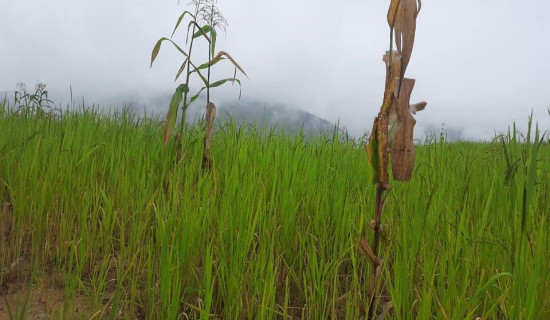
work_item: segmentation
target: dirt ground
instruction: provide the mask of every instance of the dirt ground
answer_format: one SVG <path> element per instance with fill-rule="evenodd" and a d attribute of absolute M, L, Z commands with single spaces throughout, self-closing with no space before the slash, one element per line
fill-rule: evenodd
<path fill-rule="evenodd" d="M 64 307 L 65 302 L 64 289 L 55 284 L 55 280 L 50 276 L 41 276 L 33 287 L 30 288 L 27 281 L 19 281 L 3 284 L 0 293 L 0 320 L 10 319 L 10 311 L 13 318 L 21 319 L 20 316 L 26 301 L 28 302 L 24 319 L 89 319 L 94 316 L 95 312 L 82 295 L 77 295 L 67 308 Z"/>

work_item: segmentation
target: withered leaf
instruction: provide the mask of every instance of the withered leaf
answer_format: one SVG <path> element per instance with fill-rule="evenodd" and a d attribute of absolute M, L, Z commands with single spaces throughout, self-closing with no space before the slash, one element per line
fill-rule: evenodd
<path fill-rule="evenodd" d="M 372 177 L 372 181 L 374 185 L 378 184 L 379 170 L 379 159 L 380 157 L 378 153 L 378 118 L 375 118 L 372 129 L 371 134 L 369 138 L 369 143 L 365 147 L 366 152 L 368 161 L 374 171 Z"/>
<path fill-rule="evenodd" d="M 378 178 L 378 186 L 385 190 L 389 190 L 388 159 L 388 119 L 386 115 L 380 113 L 378 117 L 378 126 L 377 130 L 378 134 L 378 152 L 379 160 L 378 167 L 379 165 Z"/>
<path fill-rule="evenodd" d="M 394 27 L 395 20 L 397 16 L 398 10 L 399 12 L 399 8 L 401 1 L 402 0 L 391 0 L 390 6 L 387 14 L 387 18 L 390 29 L 393 29 Z"/>
<path fill-rule="evenodd" d="M 418 103 L 410 105 L 410 111 L 412 114 L 416 114 L 416 112 L 424 110 L 427 104 L 426 100 Z"/>
<path fill-rule="evenodd" d="M 413 135 L 416 122 L 410 111 L 409 102 L 412 90 L 413 90 L 415 81 L 414 79 L 405 78 L 401 80 L 402 86 L 402 92 L 400 97 L 395 100 L 396 120 L 396 127 L 391 150 L 391 157 L 393 176 L 394 179 L 400 181 L 409 181 L 411 177 L 414 166 L 415 157 Z"/>
<path fill-rule="evenodd" d="M 212 133 L 213 125 L 216 115 L 216 107 L 214 103 L 210 102 L 207 105 L 207 109 L 205 117 L 205 131 L 204 146 L 202 164 L 202 169 L 210 169 L 211 165 L 210 152 L 212 137 Z"/>
<path fill-rule="evenodd" d="M 359 248 L 376 266 L 380 265 L 380 261 L 378 257 L 376 256 L 371 248 L 368 243 L 366 238 L 361 238 L 358 244 Z"/>
<path fill-rule="evenodd" d="M 396 42 L 399 37 L 402 42 L 400 53 L 401 53 L 401 71 L 400 78 L 404 78 L 405 73 L 411 56 L 415 40 L 416 24 L 417 12 L 418 14 L 417 0 L 402 0 L 401 9 L 401 15 L 400 36 L 396 36 Z M 398 91 L 398 97 L 400 93 L 400 87 Z"/>

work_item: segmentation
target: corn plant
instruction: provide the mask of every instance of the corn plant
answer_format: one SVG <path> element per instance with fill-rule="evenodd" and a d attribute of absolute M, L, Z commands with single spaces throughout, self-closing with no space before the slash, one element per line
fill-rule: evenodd
<path fill-rule="evenodd" d="M 167 41 L 173 44 L 178 51 L 185 57 L 184 61 L 176 73 L 175 81 L 185 71 L 186 77 L 184 81 L 176 88 L 171 100 L 165 123 L 164 138 L 164 145 L 166 146 L 171 136 L 176 124 L 178 108 L 181 104 L 182 115 L 180 125 L 180 138 L 183 133 L 185 122 L 185 114 L 190 104 L 194 102 L 205 89 L 207 93 L 207 106 L 210 102 L 210 89 L 216 87 L 220 86 L 229 81 L 241 85 L 240 80 L 236 78 L 237 69 L 246 76 L 245 72 L 231 56 L 226 51 L 220 51 L 216 54 L 216 44 L 217 34 L 216 27 L 225 31 L 227 24 L 226 20 L 218 9 L 214 0 L 194 0 L 189 3 L 194 7 L 194 12 L 185 11 L 180 15 L 170 38 L 163 37 L 158 40 L 152 51 L 151 62 L 151 67 L 159 52 L 162 42 Z M 235 71 L 232 77 L 227 78 L 211 82 L 211 67 L 223 59 L 227 59 L 235 66 Z M 192 60 L 191 57 L 194 41 L 199 38 L 205 39 L 208 44 L 208 61 L 197 66 Z M 188 46 L 187 51 L 171 39 L 183 20 L 187 15 L 191 20 L 188 24 L 186 41 L 185 42 Z M 189 97 L 190 87 L 190 81 L 193 74 L 197 75 L 204 85 L 199 90 Z M 181 153 L 181 143 L 178 143 L 178 161 Z M 207 75 L 202 75 L 205 68 L 207 71 Z"/>
<path fill-rule="evenodd" d="M 17 84 L 18 90 L 14 94 L 14 99 L 15 107 L 19 113 L 26 114 L 36 114 L 40 116 L 47 115 L 52 115 L 56 112 L 61 112 L 55 105 L 53 101 L 48 98 L 48 93 L 45 83 L 39 82 L 35 85 L 35 93 L 30 93 L 27 91 L 26 84 L 21 82 Z"/>
<path fill-rule="evenodd" d="M 382 260 L 378 255 L 381 237 L 387 228 L 381 224 L 381 217 L 386 199 L 383 195 L 390 190 L 388 168 L 390 167 L 389 156 L 391 152 L 391 164 L 394 180 L 409 181 L 414 167 L 414 149 L 413 136 L 414 126 L 416 122 L 412 114 L 425 108 L 426 102 L 410 105 L 409 100 L 415 83 L 415 79 L 403 78 L 411 56 L 414 42 L 417 16 L 421 8 L 421 0 L 391 0 L 387 16 L 388 23 L 390 28 L 390 50 L 383 56 L 386 67 L 385 91 L 382 105 L 374 123 L 366 150 L 369 162 L 373 169 L 373 183 L 376 188 L 375 207 L 374 205 L 375 217 L 369 224 L 374 232 L 374 236 L 371 247 L 365 237 L 359 241 L 359 248 L 370 260 L 372 266 L 368 292 L 369 296 L 368 318 L 373 319 L 376 313 L 376 293 L 381 272 Z M 397 50 L 393 51 L 394 37 Z M 390 300 L 386 306 L 392 305 Z"/>

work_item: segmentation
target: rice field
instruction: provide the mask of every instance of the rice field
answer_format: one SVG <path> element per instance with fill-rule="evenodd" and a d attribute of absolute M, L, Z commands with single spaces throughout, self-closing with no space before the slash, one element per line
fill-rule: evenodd
<path fill-rule="evenodd" d="M 203 132 L 199 123 L 187 127 L 182 139 L 184 150 L 181 161 L 175 164 L 176 144 L 162 145 L 163 124 L 153 119 L 139 119 L 126 112 L 108 113 L 85 109 L 56 116 L 18 113 L 0 103 L 0 195 L 3 205 L 0 220 L 0 319 L 28 319 L 40 316 L 53 319 L 361 319 L 368 305 L 369 261 L 358 248 L 358 240 L 373 235 L 369 227 L 375 192 L 362 143 L 341 138 L 337 133 L 308 139 L 280 131 L 218 123 L 211 146 L 212 170 L 201 172 Z M 380 248 L 383 265 L 376 310 L 388 319 L 550 319 L 550 145 L 533 121 L 523 136 L 513 129 L 489 143 L 431 141 L 416 147 L 416 166 L 410 183 L 392 182 L 382 220 L 388 230 Z"/>

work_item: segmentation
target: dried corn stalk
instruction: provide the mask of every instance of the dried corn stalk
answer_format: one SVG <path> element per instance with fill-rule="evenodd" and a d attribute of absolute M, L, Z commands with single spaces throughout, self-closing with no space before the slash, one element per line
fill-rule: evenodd
<path fill-rule="evenodd" d="M 216 115 L 216 108 L 213 102 L 209 102 L 207 105 L 207 109 L 205 119 L 205 133 L 204 146 L 202 162 L 202 169 L 210 169 L 211 166 L 210 151 L 212 135 L 213 125 Z"/>
<path fill-rule="evenodd" d="M 415 80 L 404 77 L 412 52 L 414 44 L 416 27 L 416 19 L 421 7 L 421 0 L 391 0 L 387 16 L 390 32 L 390 50 L 386 52 L 383 59 L 386 64 L 386 79 L 384 97 L 379 113 L 374 120 L 370 138 L 366 149 L 368 160 L 373 169 L 373 183 L 376 187 L 375 210 L 375 217 L 373 225 L 374 237 L 372 246 L 368 246 L 365 238 L 360 239 L 359 249 L 371 260 L 372 266 L 369 288 L 370 297 L 368 315 L 368 319 L 375 319 L 375 305 L 377 284 L 380 277 L 380 265 L 382 260 L 378 256 L 378 251 L 381 234 L 381 216 L 385 201 L 383 194 L 389 190 L 388 160 L 391 149 L 391 163 L 394 179 L 404 181 L 410 180 L 414 165 L 414 151 L 413 134 L 416 121 L 412 115 L 426 107 L 425 101 L 411 106 L 409 102 Z M 394 34 L 396 50 L 393 50 Z"/>

